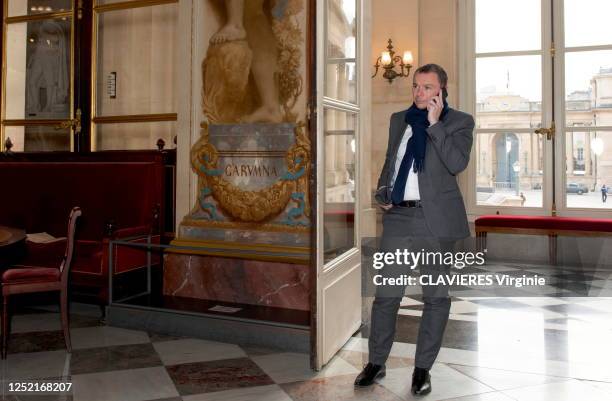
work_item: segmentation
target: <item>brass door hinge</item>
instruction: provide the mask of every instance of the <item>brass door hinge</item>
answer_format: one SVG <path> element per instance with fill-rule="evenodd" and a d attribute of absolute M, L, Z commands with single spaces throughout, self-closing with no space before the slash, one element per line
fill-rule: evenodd
<path fill-rule="evenodd" d="M 551 42 L 551 47 L 550 49 L 551 57 L 553 57 L 554 59 L 556 51 L 554 42 Z"/>

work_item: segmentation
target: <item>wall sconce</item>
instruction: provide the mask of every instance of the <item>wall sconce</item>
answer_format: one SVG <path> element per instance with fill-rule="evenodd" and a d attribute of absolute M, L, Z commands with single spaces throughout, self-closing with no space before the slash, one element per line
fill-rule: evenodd
<path fill-rule="evenodd" d="M 411 51 L 405 51 L 402 58 L 395 55 L 395 51 L 393 49 L 392 40 L 388 38 L 388 45 L 387 47 L 388 51 L 383 51 L 381 55 L 377 60 L 374 66 L 376 70 L 372 77 L 373 78 L 376 76 L 380 67 L 384 68 L 383 78 L 387 79 L 391 84 L 396 77 L 408 77 L 412 66 L 413 58 Z M 396 64 L 398 64 L 400 68 L 400 72 L 395 71 Z"/>

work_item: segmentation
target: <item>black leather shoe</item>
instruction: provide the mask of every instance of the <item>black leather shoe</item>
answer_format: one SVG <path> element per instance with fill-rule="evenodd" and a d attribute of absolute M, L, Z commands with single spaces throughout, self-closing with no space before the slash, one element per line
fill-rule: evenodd
<path fill-rule="evenodd" d="M 385 365 L 377 365 L 370 363 L 368 363 L 357 377 L 355 381 L 355 386 L 364 387 L 369 386 L 374 383 L 375 379 L 382 378 L 386 375 Z"/>
<path fill-rule="evenodd" d="M 426 369 L 415 367 L 412 378 L 412 383 L 411 390 L 412 394 L 417 395 L 423 395 L 428 394 L 431 390 L 431 384 L 429 371 Z"/>

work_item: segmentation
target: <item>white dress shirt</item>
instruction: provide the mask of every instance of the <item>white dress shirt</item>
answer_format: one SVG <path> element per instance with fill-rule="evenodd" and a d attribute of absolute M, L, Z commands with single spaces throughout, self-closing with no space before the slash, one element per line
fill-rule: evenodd
<path fill-rule="evenodd" d="M 413 171 L 413 165 L 411 165 L 408 176 L 404 194 L 404 200 L 419 200 L 420 196 L 418 184 L 418 174 Z M 407 126 L 401 141 L 396 158 L 394 175 L 391 184 L 392 188 L 394 184 L 403 158 L 405 154 L 406 148 L 408 141 L 412 135 L 412 130 L 410 125 Z"/>

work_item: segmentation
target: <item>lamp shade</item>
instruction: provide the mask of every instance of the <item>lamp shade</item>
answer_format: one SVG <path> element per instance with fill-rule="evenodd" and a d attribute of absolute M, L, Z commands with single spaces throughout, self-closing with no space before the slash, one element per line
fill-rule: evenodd
<path fill-rule="evenodd" d="M 381 63 L 384 65 L 388 65 L 392 62 L 390 54 L 388 51 L 383 51 L 381 57 Z"/>
<path fill-rule="evenodd" d="M 411 51 L 405 51 L 403 57 L 403 63 L 407 65 L 411 65 L 413 62 L 413 56 Z"/>

